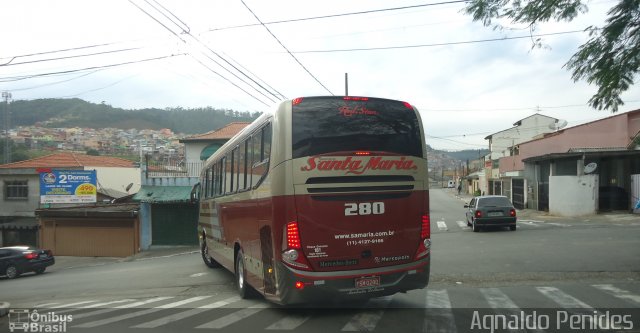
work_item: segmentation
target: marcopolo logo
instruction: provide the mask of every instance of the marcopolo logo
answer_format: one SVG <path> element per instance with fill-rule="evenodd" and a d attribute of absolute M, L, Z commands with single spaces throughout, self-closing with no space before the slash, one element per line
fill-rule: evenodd
<path fill-rule="evenodd" d="M 41 313 L 35 309 L 31 310 L 27 309 L 9 309 L 9 332 L 16 332 L 43 333 L 58 333 L 67 331 L 67 324 L 72 321 L 72 315 L 59 315 L 54 312 L 45 312 Z"/>

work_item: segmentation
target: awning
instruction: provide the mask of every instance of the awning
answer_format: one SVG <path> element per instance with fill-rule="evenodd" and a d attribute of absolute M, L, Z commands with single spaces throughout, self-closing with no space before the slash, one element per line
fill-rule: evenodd
<path fill-rule="evenodd" d="M 132 200 L 137 201 L 151 203 L 189 203 L 190 201 L 192 187 L 188 186 L 143 186 L 135 195 Z"/>

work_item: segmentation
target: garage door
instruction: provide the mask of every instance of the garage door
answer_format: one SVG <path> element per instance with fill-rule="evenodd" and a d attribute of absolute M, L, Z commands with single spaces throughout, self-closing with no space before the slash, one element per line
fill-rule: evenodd
<path fill-rule="evenodd" d="M 56 256 L 89 256 L 112 257 L 123 257 L 130 256 L 136 253 L 136 243 L 135 220 L 99 220 L 92 219 L 88 220 L 68 220 L 44 221 L 44 225 L 42 237 L 43 248 L 51 249 Z"/>

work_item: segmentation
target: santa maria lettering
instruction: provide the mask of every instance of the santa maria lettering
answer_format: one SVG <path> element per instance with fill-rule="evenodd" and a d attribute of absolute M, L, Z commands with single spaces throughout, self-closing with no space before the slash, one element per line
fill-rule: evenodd
<path fill-rule="evenodd" d="M 308 159 L 307 165 L 301 167 L 301 171 L 311 171 L 315 170 L 324 171 L 345 171 L 345 174 L 354 174 L 359 175 L 369 170 L 417 170 L 417 167 L 412 160 L 409 160 L 404 157 L 389 159 L 383 159 L 383 157 L 370 157 L 368 161 L 347 157 L 343 159 L 329 159 L 325 157 L 320 157 L 316 156 Z"/>

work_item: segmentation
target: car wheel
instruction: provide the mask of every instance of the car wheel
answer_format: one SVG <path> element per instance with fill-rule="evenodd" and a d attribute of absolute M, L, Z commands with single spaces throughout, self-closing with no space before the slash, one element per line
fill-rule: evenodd
<path fill-rule="evenodd" d="M 473 232 L 478 232 L 480 229 L 478 225 L 476 224 L 475 219 L 472 223 L 472 226 Z"/>
<path fill-rule="evenodd" d="M 19 270 L 18 269 L 15 265 L 10 265 L 6 268 L 5 273 L 6 277 L 10 279 L 12 279 L 17 278 L 20 274 Z"/>
<path fill-rule="evenodd" d="M 34 270 L 35 274 L 39 275 L 44 273 L 46 269 L 45 267 L 41 267 L 43 268 L 38 268 Z"/>
<path fill-rule="evenodd" d="M 220 267 L 219 263 L 214 260 L 210 255 L 208 251 L 208 247 L 206 243 L 206 240 L 204 240 L 201 246 L 201 255 L 204 262 L 209 268 L 215 268 Z"/>
<path fill-rule="evenodd" d="M 513 225 L 509 226 L 509 227 L 511 231 L 515 231 L 516 229 L 516 225 Z"/>
<path fill-rule="evenodd" d="M 246 278 L 246 271 L 245 269 L 243 251 L 239 250 L 236 256 L 235 270 L 235 274 L 236 284 L 240 297 L 244 299 L 250 298 L 252 295 L 250 287 L 247 283 Z"/>

